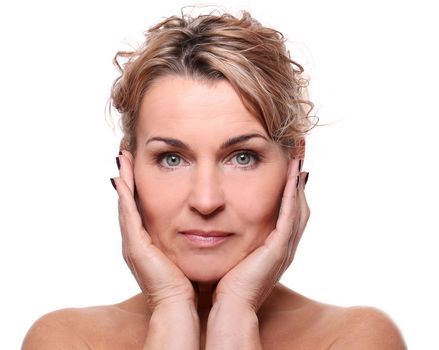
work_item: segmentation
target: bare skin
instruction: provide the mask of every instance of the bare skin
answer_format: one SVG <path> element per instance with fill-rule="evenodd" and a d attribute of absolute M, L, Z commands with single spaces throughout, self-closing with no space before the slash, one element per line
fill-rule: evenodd
<path fill-rule="evenodd" d="M 272 350 L 339 349 L 406 349 L 399 330 L 387 315 L 376 309 L 363 307 L 344 308 L 321 303 L 307 298 L 289 289 L 279 283 L 258 312 L 261 343 L 264 349 Z M 40 349 L 36 343 L 48 333 L 58 332 L 60 336 L 67 333 L 74 334 L 79 349 L 132 350 L 142 349 L 148 330 L 149 311 L 142 293 L 118 304 L 86 308 L 60 310 L 47 315 L 38 321 L 29 332 L 24 344 L 24 349 Z M 205 331 L 200 336 L 200 343 L 204 345 Z M 200 316 L 207 311 L 200 308 Z M 373 343 L 364 343 L 366 340 Z M 360 347 L 363 341 L 364 347 Z"/>
<path fill-rule="evenodd" d="M 135 156 L 126 150 L 119 156 L 120 176 L 114 180 L 119 199 L 119 219 L 122 236 L 123 256 L 143 293 L 116 305 L 63 310 L 46 315 L 32 327 L 24 342 L 23 349 L 183 349 L 253 349 L 404 349 L 402 338 L 390 319 L 379 311 L 369 308 L 343 308 L 322 304 L 306 298 L 279 284 L 279 279 L 292 262 L 309 216 L 309 209 L 305 198 L 306 172 L 302 172 L 300 159 L 288 159 L 283 149 L 269 138 L 258 119 L 247 110 L 231 85 L 223 81 L 211 85 L 184 77 L 170 76 L 159 79 L 144 95 L 136 131 L 137 147 Z M 218 244 L 212 242 L 218 233 L 227 237 Z"/>

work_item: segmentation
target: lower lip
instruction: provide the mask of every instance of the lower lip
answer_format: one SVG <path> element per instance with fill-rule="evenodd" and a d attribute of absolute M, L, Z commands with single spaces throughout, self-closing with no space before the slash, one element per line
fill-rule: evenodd
<path fill-rule="evenodd" d="M 231 236 L 222 236 L 218 237 L 210 236 L 203 236 L 188 234 L 183 234 L 191 244 L 192 244 L 199 247 L 212 247 L 217 245 L 223 242 L 228 238 Z"/>

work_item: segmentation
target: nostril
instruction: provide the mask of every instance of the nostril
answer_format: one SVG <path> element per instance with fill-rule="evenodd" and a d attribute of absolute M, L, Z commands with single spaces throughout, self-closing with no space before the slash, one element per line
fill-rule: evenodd
<path fill-rule="evenodd" d="M 201 216 L 206 219 L 208 219 L 216 215 L 224 209 L 224 206 L 216 206 L 218 207 L 209 208 L 191 207 L 191 209 L 194 213 L 195 212 Z"/>
<path fill-rule="evenodd" d="M 188 203 L 192 210 L 195 211 L 204 216 L 210 216 L 224 209 L 224 202 L 222 194 L 218 192 L 205 192 L 197 193 L 192 193 Z"/>

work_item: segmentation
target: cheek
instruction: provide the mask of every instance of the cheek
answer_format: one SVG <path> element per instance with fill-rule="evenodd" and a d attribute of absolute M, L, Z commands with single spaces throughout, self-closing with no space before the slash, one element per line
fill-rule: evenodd
<path fill-rule="evenodd" d="M 179 197 L 179 183 L 175 181 L 166 181 L 162 178 L 155 176 L 150 172 L 146 172 L 139 170 L 135 171 L 135 180 L 139 204 L 139 209 L 143 223 L 147 231 L 153 236 L 155 232 L 165 232 L 171 221 L 170 218 L 177 216 L 182 201 Z"/>
<path fill-rule="evenodd" d="M 270 173 L 265 173 L 254 177 L 248 176 L 244 181 L 234 182 L 230 182 L 230 186 L 234 190 L 230 193 L 236 193 L 229 198 L 233 197 L 234 205 L 237 209 L 239 216 L 245 221 L 249 228 L 262 230 L 266 234 L 273 229 L 277 219 L 281 198 L 285 183 L 284 177 L 280 176 L 273 178 Z"/>

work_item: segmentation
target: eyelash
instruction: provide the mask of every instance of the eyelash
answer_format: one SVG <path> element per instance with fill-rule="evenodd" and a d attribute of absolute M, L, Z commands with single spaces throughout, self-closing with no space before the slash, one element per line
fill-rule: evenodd
<path fill-rule="evenodd" d="M 235 166 L 235 168 L 240 168 L 243 170 L 249 170 L 254 168 L 260 163 L 262 159 L 261 155 L 253 151 L 247 150 L 240 150 L 236 152 L 228 159 L 232 159 L 237 156 L 240 155 L 244 154 L 252 157 L 253 159 L 253 164 L 244 166 Z M 167 170 L 172 171 L 173 171 L 179 168 L 177 167 L 173 167 L 165 166 L 161 164 L 164 159 L 168 156 L 171 155 L 175 155 L 183 159 L 183 157 L 179 154 L 175 152 L 163 152 L 155 155 L 154 158 L 155 163 L 160 167 Z"/>

